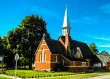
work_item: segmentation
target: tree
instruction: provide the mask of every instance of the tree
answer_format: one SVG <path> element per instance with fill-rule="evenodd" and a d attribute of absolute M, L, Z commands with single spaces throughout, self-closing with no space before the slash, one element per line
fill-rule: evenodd
<path fill-rule="evenodd" d="M 3 44 L 2 37 L 0 37 L 0 53 L 2 54 L 4 50 L 4 45 Z"/>
<path fill-rule="evenodd" d="M 6 64 L 7 68 L 9 68 L 12 67 L 10 68 L 14 67 L 14 61 L 13 63 L 14 56 L 12 52 L 11 53 L 10 49 L 7 49 L 7 37 L 5 36 L 1 38 L 0 36 L 0 54 L 3 55 L 4 55 L 4 60 L 2 61 Z M 10 65 L 10 63 L 11 63 L 11 64 Z"/>
<path fill-rule="evenodd" d="M 93 53 L 94 54 L 96 55 L 96 53 L 97 55 L 99 51 L 98 50 L 95 43 L 93 43 L 89 45 L 89 47 Z"/>
<path fill-rule="evenodd" d="M 27 64 L 29 65 L 29 69 L 32 69 L 32 63 L 34 62 L 35 56 L 36 55 L 34 55 L 38 46 L 38 44 L 39 44 L 44 33 L 48 36 L 46 37 L 50 37 L 50 36 L 47 32 L 46 25 L 45 21 L 41 18 L 43 17 L 38 17 L 38 15 L 29 15 L 31 16 L 26 16 L 25 19 L 22 20 L 21 25 L 20 25 L 16 28 L 8 33 L 7 39 L 8 41 L 8 46 L 6 46 L 12 50 L 14 54 L 16 53 L 20 53 L 18 54 L 26 59 L 25 61 L 29 60 Z M 24 64 L 24 61 L 23 62 Z"/>
<path fill-rule="evenodd" d="M 108 52 L 104 50 L 105 51 L 103 51 L 100 53 L 98 54 L 105 56 L 109 56 L 109 53 Z"/>

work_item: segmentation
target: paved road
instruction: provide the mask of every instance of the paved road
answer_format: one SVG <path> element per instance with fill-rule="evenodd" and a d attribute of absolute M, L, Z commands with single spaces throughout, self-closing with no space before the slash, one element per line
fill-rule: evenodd
<path fill-rule="evenodd" d="M 101 74 L 95 77 L 85 78 L 82 79 L 110 79 L 110 74 Z"/>

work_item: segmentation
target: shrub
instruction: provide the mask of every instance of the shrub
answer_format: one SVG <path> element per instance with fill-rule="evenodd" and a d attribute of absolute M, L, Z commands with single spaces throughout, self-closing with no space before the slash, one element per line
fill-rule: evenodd
<path fill-rule="evenodd" d="M 53 69 L 55 71 L 64 71 L 65 69 L 63 65 L 59 63 L 57 65 L 56 63 Z"/>

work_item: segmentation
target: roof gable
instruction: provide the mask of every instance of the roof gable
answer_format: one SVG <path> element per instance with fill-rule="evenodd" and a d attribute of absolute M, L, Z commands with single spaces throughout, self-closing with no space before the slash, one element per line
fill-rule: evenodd
<path fill-rule="evenodd" d="M 39 44 L 35 53 L 36 54 L 43 40 L 43 38 L 42 38 Z"/>
<path fill-rule="evenodd" d="M 64 46 L 65 44 L 61 38 L 61 35 L 58 39 L 58 41 L 60 41 Z"/>
<path fill-rule="evenodd" d="M 77 50 L 77 47 L 79 47 L 81 51 L 83 58 L 87 59 L 91 58 L 90 54 L 93 54 L 90 49 L 87 45 L 86 43 L 81 42 L 74 40 L 71 39 L 71 37 L 69 37 L 70 39 L 69 38 L 70 42 L 70 49 L 73 50 L 74 50 L 74 54 L 76 54 Z M 65 36 L 62 36 L 61 38 L 64 43 L 65 43 Z"/>
<path fill-rule="evenodd" d="M 47 50 L 48 48 L 51 54 L 51 52 L 47 44 L 44 37 L 40 40 L 42 41 L 40 42 L 38 47 L 35 53 L 35 55 L 38 51 L 41 45 L 47 45 L 46 49 L 47 47 Z"/>
<path fill-rule="evenodd" d="M 45 38 L 46 43 L 52 54 L 60 54 L 65 55 L 65 47 L 64 46 L 60 41 L 51 39 L 49 38 Z"/>
<path fill-rule="evenodd" d="M 74 57 L 78 58 L 82 58 L 83 57 L 81 51 L 79 47 L 77 47 L 77 49 L 76 56 Z"/>
<path fill-rule="evenodd" d="M 101 61 L 104 63 L 108 62 L 109 58 L 109 56 L 97 55 L 97 56 L 100 60 Z"/>

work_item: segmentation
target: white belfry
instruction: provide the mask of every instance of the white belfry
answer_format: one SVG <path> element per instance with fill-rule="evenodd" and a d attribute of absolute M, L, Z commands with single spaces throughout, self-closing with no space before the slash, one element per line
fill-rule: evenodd
<path fill-rule="evenodd" d="M 62 30 L 63 37 L 64 36 L 66 35 L 64 34 L 69 34 L 70 36 L 70 30 L 71 28 L 70 27 L 69 20 L 67 12 L 67 5 L 66 7 L 64 19 Z"/>

